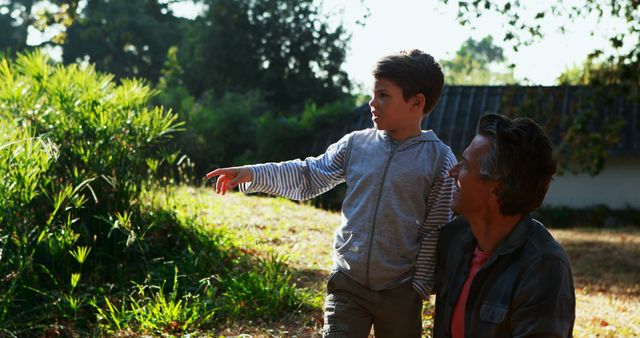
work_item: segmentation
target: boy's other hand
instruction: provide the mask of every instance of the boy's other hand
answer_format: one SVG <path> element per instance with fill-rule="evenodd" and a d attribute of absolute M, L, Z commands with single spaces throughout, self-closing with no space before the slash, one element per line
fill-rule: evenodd
<path fill-rule="evenodd" d="M 240 167 L 231 167 L 227 168 L 220 168 L 210 172 L 206 174 L 207 179 L 210 179 L 214 177 L 219 176 L 214 187 L 216 193 L 223 195 L 228 191 L 226 190 L 232 189 L 242 183 L 251 182 L 253 178 L 251 172 L 248 168 Z"/>

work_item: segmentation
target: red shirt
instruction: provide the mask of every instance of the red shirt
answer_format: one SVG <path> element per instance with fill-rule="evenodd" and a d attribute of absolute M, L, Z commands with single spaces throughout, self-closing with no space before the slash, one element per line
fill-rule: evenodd
<path fill-rule="evenodd" d="M 466 279 L 459 297 L 455 305 L 451 322 L 451 338 L 463 338 L 464 336 L 465 310 L 470 286 L 477 273 L 488 259 L 491 255 L 491 253 L 486 253 L 482 251 L 477 247 L 476 247 L 473 254 L 473 258 L 470 265 L 469 273 Z"/>

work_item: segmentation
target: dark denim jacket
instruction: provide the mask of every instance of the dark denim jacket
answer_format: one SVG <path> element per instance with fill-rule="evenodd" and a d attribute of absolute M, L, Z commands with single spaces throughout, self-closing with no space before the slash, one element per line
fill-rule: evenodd
<path fill-rule="evenodd" d="M 470 287 L 465 314 L 465 337 L 571 337 L 575 318 L 575 294 L 569 260 L 561 246 L 557 243 L 543 225 L 529 216 L 525 216 L 499 246 L 475 277 Z M 476 242 L 466 220 L 458 217 L 443 228 L 438 244 L 437 282 L 434 337 L 450 337 L 451 320 L 453 309 L 466 278 Z"/>

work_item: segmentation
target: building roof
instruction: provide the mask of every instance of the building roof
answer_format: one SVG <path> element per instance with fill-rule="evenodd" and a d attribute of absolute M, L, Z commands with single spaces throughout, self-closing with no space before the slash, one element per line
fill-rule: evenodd
<path fill-rule="evenodd" d="M 474 136 L 477 122 L 482 114 L 489 112 L 517 116 L 526 110 L 533 111 L 543 110 L 552 112 L 556 115 L 571 117 L 571 113 L 577 109 L 591 109 L 593 116 L 590 127 L 594 128 L 606 118 L 620 118 L 625 122 L 621 131 L 620 140 L 610 151 L 610 155 L 629 156 L 640 156 L 640 133 L 639 100 L 631 100 L 622 95 L 606 95 L 599 89 L 583 86 L 563 86 L 557 87 L 535 86 L 446 86 L 436 108 L 423 121 L 422 126 L 424 130 L 432 129 L 438 137 L 451 147 L 455 154 L 460 155 Z M 328 146 L 350 131 L 373 127 L 368 104 L 363 104 L 350 113 L 348 117 L 333 128 L 318 133 L 311 148 L 314 154 L 323 152 Z M 551 135 L 554 142 L 560 142 L 558 135 Z"/>

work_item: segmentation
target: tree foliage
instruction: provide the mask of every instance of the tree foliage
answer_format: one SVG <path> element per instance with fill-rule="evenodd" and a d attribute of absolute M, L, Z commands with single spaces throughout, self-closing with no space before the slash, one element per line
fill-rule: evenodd
<path fill-rule="evenodd" d="M 93 64 L 97 71 L 111 73 L 118 82 L 133 77 L 145 80 L 162 92 L 154 102 L 172 108 L 189 127 L 189 131 L 177 137 L 177 141 L 191 157 L 202 161 L 203 165 L 236 163 L 262 152 L 256 133 L 260 130 L 270 129 L 271 138 L 280 137 L 284 142 L 287 134 L 292 134 L 297 117 L 311 105 L 322 107 L 347 100 L 350 82 L 343 68 L 349 37 L 342 26 L 322 14 L 317 0 L 202 0 L 204 10 L 193 20 L 174 16 L 169 5 L 183 0 L 139 0 L 123 1 L 101 0 L 84 1 L 72 0 L 52 0 L 47 7 L 38 7 L 42 0 L 12 0 L 20 9 L 20 14 L 29 13 L 20 29 L 34 28 L 42 32 L 56 28 L 57 34 L 43 43 L 61 47 L 64 64 L 70 65 L 77 62 Z M 28 6 L 41 8 L 34 11 L 23 10 Z"/>
<path fill-rule="evenodd" d="M 589 57 L 580 65 L 573 65 L 572 67 L 568 68 L 559 75 L 556 82 L 561 85 L 583 85 L 606 84 L 619 84 L 619 69 L 614 65 L 605 61 L 599 61 L 593 57 Z"/>
<path fill-rule="evenodd" d="M 492 36 L 486 36 L 479 41 L 469 38 L 465 41 L 456 53 L 453 59 L 444 61 L 441 63 L 444 69 L 446 84 L 461 85 L 492 85 L 509 84 L 517 82 L 513 75 L 513 70 L 506 65 L 506 60 L 501 47 L 494 45 Z M 502 67 L 506 68 L 502 71 L 495 68 L 503 66 Z"/>
<path fill-rule="evenodd" d="M 585 172 L 595 176 L 603 170 L 611 146 L 618 141 L 625 122 L 621 117 L 610 113 L 604 107 L 622 97 L 631 100 L 640 100 L 640 37 L 640 2 L 636 0 L 624 0 L 620 1 L 602 0 L 571 1 L 565 0 L 556 1 L 536 12 L 531 13 L 524 1 L 514 0 L 501 1 L 495 0 L 480 0 L 464 1 L 456 1 L 458 8 L 458 20 L 463 24 L 469 25 L 478 17 L 489 14 L 497 14 L 505 19 L 507 30 L 502 40 L 509 43 L 516 50 L 522 46 L 533 44 L 544 37 L 542 21 L 548 17 L 559 17 L 571 22 L 589 15 L 596 15 L 601 22 L 607 16 L 619 19 L 625 23 L 626 31 L 613 31 L 608 38 L 612 52 L 607 53 L 602 49 L 597 49 L 588 54 L 584 67 L 571 69 L 560 76 L 560 83 L 590 85 L 590 96 L 569 112 L 565 112 L 558 118 L 554 118 L 554 109 L 547 109 L 540 99 L 537 103 L 505 108 L 512 115 L 536 116 L 538 121 L 543 121 L 550 133 L 560 131 L 562 142 L 557 153 L 568 163 L 572 163 L 569 171 L 574 173 Z M 596 25 L 588 34 L 601 34 Z M 565 26 L 557 27 L 561 32 L 565 32 Z M 440 0 L 446 4 L 450 0 Z"/>
<path fill-rule="evenodd" d="M 70 26 L 78 15 L 80 2 L 79 0 L 5 0 L 0 2 L 0 46 L 0 51 L 9 49 L 14 52 L 21 52 L 28 48 L 27 41 L 30 31 L 45 34 L 53 34 L 49 40 L 35 42 L 35 47 L 56 44 L 62 44 L 66 33 L 66 28 Z"/>
<path fill-rule="evenodd" d="M 590 58 L 601 58 L 609 65 L 608 72 L 602 72 L 592 75 L 599 75 L 591 79 L 591 83 L 622 84 L 629 86 L 640 86 L 640 2 L 636 0 L 595 0 L 575 1 L 563 0 L 553 1 L 547 6 L 536 12 L 532 12 L 527 9 L 527 2 L 516 0 L 499 1 L 495 0 L 458 0 L 453 2 L 457 4 L 459 22 L 466 25 L 472 24 L 475 19 L 481 16 L 491 14 L 497 14 L 505 20 L 507 31 L 502 39 L 511 44 L 514 49 L 534 43 L 544 37 L 543 26 L 543 19 L 550 17 L 564 18 L 564 22 L 571 21 L 591 15 L 596 15 L 601 21 L 608 16 L 623 21 L 626 28 L 622 31 L 610 31 L 608 38 L 612 53 L 607 53 L 601 48 L 595 50 L 590 54 Z M 591 35 L 603 33 L 596 25 L 590 32 L 584 32 Z M 566 26 L 560 26 L 556 28 L 562 32 L 566 31 Z M 446 4 L 451 0 L 440 0 Z"/>
<path fill-rule="evenodd" d="M 502 89 L 501 109 L 500 113 L 513 117 L 525 116 L 533 119 L 541 125 L 545 131 L 551 138 L 554 145 L 554 152 L 559 161 L 558 171 L 560 175 L 585 173 L 594 176 L 600 173 L 604 168 L 608 153 L 611 148 L 622 140 L 621 130 L 624 125 L 623 115 L 618 111 L 612 108 L 619 99 L 611 100 L 609 87 L 570 87 L 560 88 L 554 87 L 532 86 L 522 88 L 507 86 Z"/>
<path fill-rule="evenodd" d="M 0 2 L 0 33 L 0 51 L 8 50 L 17 51 L 23 50 L 27 45 L 28 26 L 33 22 L 32 18 L 27 14 L 31 11 L 33 5 L 33 1 L 15 0 L 8 0 Z"/>
<path fill-rule="evenodd" d="M 179 42 L 182 37 L 182 20 L 173 16 L 168 10 L 165 2 L 148 0 L 115 1 L 101 0 L 89 1 L 73 24 L 67 30 L 63 48 L 63 59 L 65 63 L 70 63 L 83 60 L 88 57 L 89 61 L 95 64 L 98 70 L 114 74 L 118 78 L 133 77 L 144 78 L 154 82 L 158 79 L 169 48 Z"/>
<path fill-rule="evenodd" d="M 269 105 L 280 111 L 291 113 L 302 111 L 307 101 L 323 104 L 339 99 L 351 88 L 346 72 L 342 68 L 349 38 L 341 24 L 329 24 L 330 20 L 321 13 L 317 2 L 313 0 L 203 0 L 205 10 L 194 20 L 176 17 L 168 6 L 181 0 L 139 0 L 123 1 L 95 0 L 84 2 L 76 0 L 8 0 L 0 3 L 0 49 L 10 48 L 16 52 L 26 48 L 27 31 L 31 29 L 56 35 L 41 44 L 61 46 L 63 59 L 66 64 L 82 61 L 94 63 L 97 70 L 112 73 L 118 79 L 129 77 L 144 78 L 156 84 L 170 47 L 177 47 L 177 60 L 182 70 L 180 74 L 174 74 L 195 98 L 200 98 L 207 90 L 222 96 L 226 92 L 261 91 Z"/>
<path fill-rule="evenodd" d="M 346 72 L 340 68 L 345 59 L 348 37 L 341 24 L 333 29 L 321 15 L 314 0 L 258 0 L 254 1 L 234 0 L 209 0 L 207 12 L 195 21 L 186 35 L 185 42 L 179 46 L 178 59 L 184 70 L 183 82 L 192 94 L 198 97 L 209 89 L 216 93 L 222 93 L 226 91 L 241 92 L 252 90 L 260 90 L 269 104 L 279 110 L 298 111 L 302 109 L 306 100 L 322 104 L 333 101 L 343 96 L 350 85 Z"/>

